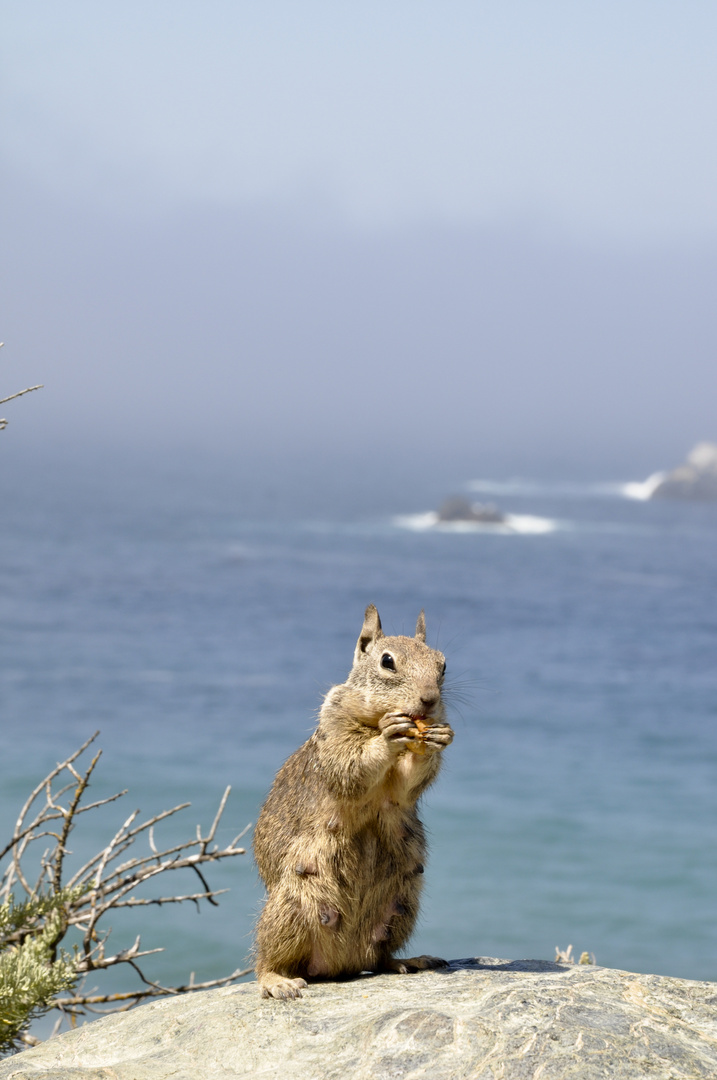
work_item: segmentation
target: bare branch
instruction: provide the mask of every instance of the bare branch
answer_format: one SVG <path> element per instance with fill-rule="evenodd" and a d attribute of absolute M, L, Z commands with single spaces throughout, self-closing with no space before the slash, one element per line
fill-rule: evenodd
<path fill-rule="evenodd" d="M 252 823 L 248 823 L 245 827 L 234 839 L 229 846 L 231 848 L 235 848 L 238 841 L 243 838 L 252 827 Z"/>
<path fill-rule="evenodd" d="M 73 1023 L 88 1012 L 122 1011 L 147 998 L 223 986 L 249 973 L 250 969 L 239 970 L 224 978 L 195 983 L 193 973 L 185 986 L 165 986 L 147 977 L 137 962 L 163 949 L 157 948 L 142 949 L 139 935 L 131 946 L 110 952 L 106 947 L 112 930 L 103 928 L 102 918 L 113 909 L 205 902 L 216 906 L 226 889 L 213 890 L 204 876 L 203 866 L 245 853 L 239 842 L 251 826 L 241 831 L 228 846 L 220 847 L 215 841 L 231 789 L 226 787 L 208 832 L 204 834 L 199 825 L 193 838 L 164 847 L 156 841 L 156 827 L 190 805 L 187 801 L 138 822 L 139 810 L 132 811 L 107 844 L 74 872 L 68 883 L 63 883 L 68 839 L 79 815 L 120 799 L 124 791 L 81 805 L 102 752 L 98 752 L 84 769 L 76 762 L 97 737 L 97 731 L 81 747 L 56 767 L 34 788 L 20 811 L 11 840 L 0 852 L 0 859 L 10 855 L 10 862 L 0 881 L 0 901 L 9 897 L 15 881 L 21 885 L 29 901 L 43 899 L 24 924 L 4 935 L 5 945 L 19 944 L 31 935 L 44 932 L 51 911 L 62 915 L 52 948 L 54 953 L 68 929 L 74 926 L 83 937 L 73 963 L 78 974 L 107 970 L 126 963 L 133 969 L 143 985 L 135 991 L 119 994 L 78 991 L 57 1000 L 52 1006 Z M 138 896 L 136 892 L 160 875 L 172 870 L 193 870 L 201 883 L 201 891 Z M 146 833 L 148 851 L 133 854 L 133 846 Z M 38 859 L 36 845 L 49 837 L 51 842 Z M 31 854 L 35 865 L 32 877 L 26 871 Z M 57 896 L 60 903 L 46 903 Z"/>
<path fill-rule="evenodd" d="M 205 848 L 213 840 L 218 826 L 226 805 L 231 790 L 231 786 L 227 786 L 225 790 L 213 822 L 208 835 L 203 842 Z"/>
<path fill-rule="evenodd" d="M 89 782 L 92 773 L 100 758 L 102 751 L 100 750 L 94 757 L 84 775 L 79 780 L 73 800 L 68 810 L 64 814 L 64 826 L 56 848 L 52 881 L 53 889 L 57 892 L 61 890 L 63 860 L 66 852 L 66 844 L 80 800 Z"/>
<path fill-rule="evenodd" d="M 96 884 L 76 906 L 79 911 L 89 902 L 93 913 L 92 918 L 95 923 L 104 912 L 115 906 L 120 898 L 139 885 L 168 870 L 185 869 L 195 869 L 209 892 L 208 886 L 197 869 L 197 863 L 214 862 L 227 857 L 245 853 L 245 849 L 234 848 L 204 854 L 196 854 L 168 859 L 164 862 L 156 862 L 157 856 L 134 861 L 130 865 L 133 872 L 119 876 L 113 874 L 102 881 L 101 885 Z M 99 898 L 108 898 L 105 903 L 98 905 Z M 83 914 L 74 922 L 83 921 L 87 916 Z M 192 846 L 193 841 L 177 850 Z"/>
<path fill-rule="evenodd" d="M 82 754 L 87 747 L 98 737 L 100 731 L 96 731 L 82 746 L 63 762 L 58 764 L 41 782 L 31 793 L 21 810 L 12 839 L 0 853 L 0 860 L 15 846 L 20 838 L 17 831 L 20 830 L 32 804 L 38 796 L 47 786 L 54 779 Z M 26 834 L 32 827 L 25 829 L 22 835 Z M 67 790 L 73 785 L 69 785 L 61 790 Z"/>
<path fill-rule="evenodd" d="M 11 395 L 0 400 L 0 405 L 7 403 L 7 402 L 24 395 L 25 394 L 44 387 L 44 384 L 39 384 L 15 393 Z"/>
<path fill-rule="evenodd" d="M 138 936 L 132 946 L 109 957 L 105 956 L 100 943 L 100 947 L 94 956 L 88 956 L 78 964 L 78 970 L 82 972 L 95 971 L 114 966 L 120 963 L 131 962 L 139 958 L 165 951 L 162 947 L 148 950 L 140 950 L 140 937 Z"/>
<path fill-rule="evenodd" d="M 123 789 L 123 790 L 112 795 L 96 801 L 85 806 L 77 807 L 76 816 L 119 799 L 128 793 L 128 789 Z"/>
<path fill-rule="evenodd" d="M 106 859 L 106 864 L 114 861 L 122 851 L 129 847 L 136 837 L 142 832 L 163 820 L 190 806 L 188 801 L 156 815 L 121 837 L 122 831 L 121 829 L 108 847 L 117 846 L 119 836 L 123 842 L 113 853 L 111 858 Z M 106 853 L 108 849 L 103 849 L 76 872 L 67 886 L 71 887 L 80 882 Z M 132 818 L 133 821 L 140 811 L 136 811 Z M 177 846 L 177 850 L 188 845 L 184 844 Z M 120 871 L 121 867 L 114 872 Z"/>
<path fill-rule="evenodd" d="M 130 898 L 129 900 L 117 901 L 111 906 L 115 909 L 125 907 L 145 906 L 156 905 L 160 906 L 169 903 L 179 903 L 187 901 L 197 901 L 205 898 L 209 900 L 213 897 L 229 892 L 228 888 L 217 890 L 208 890 L 207 892 L 177 896 L 150 898 Z"/>
<path fill-rule="evenodd" d="M 109 995 L 77 995 L 72 998 L 58 998 L 55 1003 L 58 1008 L 83 1007 L 100 1004 L 126 1001 L 130 1001 L 134 1004 L 144 998 L 156 996 L 166 996 L 170 993 L 176 994 L 225 986 L 241 977 L 252 973 L 252 968 L 236 969 L 230 976 L 200 983 L 191 982 L 182 986 L 171 988 L 164 988 L 146 980 L 149 989 L 140 991 L 113 994 Z"/>
<path fill-rule="evenodd" d="M 207 882 L 196 864 L 192 868 L 199 878 L 206 891 L 206 895 L 208 902 L 214 906 L 218 906 L 217 900 L 214 900 L 213 895 L 210 890 Z"/>

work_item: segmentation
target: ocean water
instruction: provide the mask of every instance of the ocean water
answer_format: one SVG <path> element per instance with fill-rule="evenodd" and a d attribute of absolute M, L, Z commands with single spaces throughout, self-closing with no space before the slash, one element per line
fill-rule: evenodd
<path fill-rule="evenodd" d="M 124 800 L 84 817 L 71 837 L 69 865 L 101 848 L 136 806 L 146 815 L 188 800 L 193 806 L 158 830 L 158 840 L 193 834 L 196 823 L 209 824 L 226 784 L 233 786 L 218 839 L 226 842 L 255 819 L 278 766 L 312 731 L 322 694 L 346 677 L 367 602 L 377 603 L 387 633 L 412 633 L 419 609 L 426 609 L 429 641 L 447 653 L 449 711 L 456 734 L 438 781 L 422 802 L 430 843 L 421 918 L 411 949 L 452 957 L 471 955 L 553 958 L 556 946 L 591 951 L 601 965 L 700 979 L 717 979 L 717 507 L 628 500 L 621 485 L 475 481 L 472 491 L 512 514 L 513 528 L 436 528 L 428 498 L 387 510 L 336 498 L 318 510 L 300 495 L 286 505 L 195 475 L 173 483 L 151 469 L 118 485 L 67 473 L 43 484 L 7 470 L 2 478 L 3 522 L 0 534 L 0 701 L 2 723 L 0 847 L 32 785 L 98 728 L 103 755 L 91 787 L 94 798 L 128 787 Z M 249 853 L 206 872 L 212 886 L 229 889 L 218 906 L 142 908 L 112 920 L 114 946 L 127 946 L 140 931 L 145 948 L 166 947 L 145 962 L 147 974 L 163 982 L 223 976 L 246 961 L 262 892 Z M 131 985 L 127 976 L 110 975 L 102 990 Z"/>

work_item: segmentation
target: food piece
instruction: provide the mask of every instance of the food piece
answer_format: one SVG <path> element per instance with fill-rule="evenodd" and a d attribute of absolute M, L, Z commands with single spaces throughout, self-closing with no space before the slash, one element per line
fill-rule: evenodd
<path fill-rule="evenodd" d="M 413 742 L 407 744 L 407 749 L 416 754 L 425 755 L 426 750 L 425 736 L 431 725 L 424 716 L 409 716 L 418 732 Z"/>

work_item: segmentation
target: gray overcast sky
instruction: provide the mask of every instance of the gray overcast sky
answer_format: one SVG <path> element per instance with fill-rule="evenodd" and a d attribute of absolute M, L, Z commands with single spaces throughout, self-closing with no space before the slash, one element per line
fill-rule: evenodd
<path fill-rule="evenodd" d="M 669 464 L 699 438 L 717 437 L 714 297 L 717 260 L 717 6 L 712 2 L 415 2 L 135 2 L 6 0 L 0 7 L 4 243 L 3 378 L 44 380 L 43 400 L 11 413 L 16 438 L 122 439 L 130 432 L 137 445 L 178 440 L 242 449 L 272 435 L 272 445 L 360 454 L 366 440 L 402 451 L 421 430 L 429 452 L 465 461 L 466 475 L 494 468 L 600 467 L 632 471 Z"/>
<path fill-rule="evenodd" d="M 536 217 L 580 236 L 655 239 L 700 235 L 717 230 L 717 141 L 714 136 L 717 101 L 717 6 L 711 2 L 503 0 L 499 2 L 276 2 L 97 2 L 23 0 L 3 5 L 4 149 L 19 166 L 77 194 L 125 208 L 211 199 L 225 204 L 316 195 L 359 222 L 375 225 L 432 217 L 474 223 Z"/>

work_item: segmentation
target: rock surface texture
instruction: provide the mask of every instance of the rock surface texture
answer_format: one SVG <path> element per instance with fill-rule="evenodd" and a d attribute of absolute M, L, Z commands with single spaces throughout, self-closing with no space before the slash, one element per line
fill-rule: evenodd
<path fill-rule="evenodd" d="M 717 1077 L 717 985 L 587 966 L 566 966 L 543 961 L 455 960 L 447 970 L 410 975 L 364 976 L 354 980 L 311 985 L 299 1001 L 262 1000 L 254 983 L 160 1000 L 121 1015 L 106 1017 L 0 1062 L 0 1080 L 166 1080 L 223 1080 L 299 1076 L 304 1080 L 408 1080 L 412 1078 L 504 1080 L 589 1080 L 593 1078 L 671 1080 Z"/>

